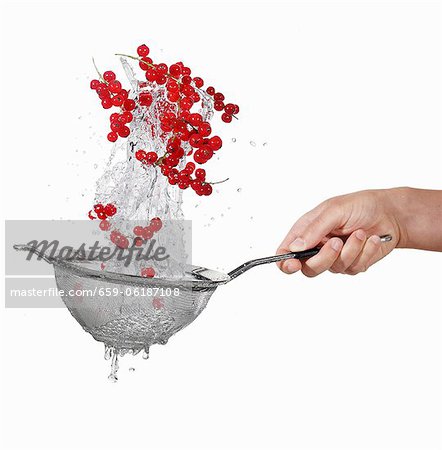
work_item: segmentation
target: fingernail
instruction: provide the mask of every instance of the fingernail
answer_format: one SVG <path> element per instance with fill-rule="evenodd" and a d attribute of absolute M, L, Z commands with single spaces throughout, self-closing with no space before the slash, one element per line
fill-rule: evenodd
<path fill-rule="evenodd" d="M 293 261 L 287 261 L 285 265 L 286 271 L 291 274 L 292 274 L 299 270 L 298 266 L 297 264 L 292 262 Z"/>
<path fill-rule="evenodd" d="M 366 236 L 365 232 L 362 230 L 357 230 L 355 234 L 356 238 L 362 241 L 365 240 Z"/>
<path fill-rule="evenodd" d="M 381 243 L 381 240 L 379 236 L 377 235 L 372 235 L 369 239 L 372 243 L 377 244 Z"/>
<path fill-rule="evenodd" d="M 289 249 L 293 252 L 297 251 L 301 251 L 305 249 L 305 242 L 303 239 L 298 237 L 290 244 Z"/>
<path fill-rule="evenodd" d="M 331 245 L 332 249 L 336 251 L 336 252 L 340 251 L 340 250 L 342 246 L 342 241 L 339 239 L 332 239 L 331 241 Z"/>

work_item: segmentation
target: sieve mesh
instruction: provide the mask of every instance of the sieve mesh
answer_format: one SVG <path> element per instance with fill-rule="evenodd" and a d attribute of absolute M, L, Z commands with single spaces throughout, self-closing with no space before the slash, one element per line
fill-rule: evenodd
<path fill-rule="evenodd" d="M 95 339 L 119 350 L 129 350 L 136 351 L 156 343 L 165 344 L 171 336 L 191 323 L 203 310 L 218 284 L 197 281 L 179 282 L 175 284 L 158 279 L 147 279 L 139 277 L 117 277 L 113 279 L 108 276 L 94 276 L 93 271 L 89 273 L 77 264 L 55 263 L 54 267 L 57 286 L 65 304 L 73 316 L 87 332 L 91 334 Z"/>

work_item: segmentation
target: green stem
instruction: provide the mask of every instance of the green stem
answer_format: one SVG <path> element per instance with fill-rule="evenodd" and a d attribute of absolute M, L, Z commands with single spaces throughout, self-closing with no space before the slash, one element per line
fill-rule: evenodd
<path fill-rule="evenodd" d="M 99 77 L 99 78 L 102 82 L 107 84 L 107 83 L 104 79 L 102 75 L 99 71 L 95 62 L 94 58 L 92 56 L 92 61 L 95 68 Z"/>
<path fill-rule="evenodd" d="M 205 183 L 213 185 L 217 184 L 220 184 L 225 182 L 229 180 L 229 178 L 227 178 L 221 181 L 213 182 L 207 182 Z"/>

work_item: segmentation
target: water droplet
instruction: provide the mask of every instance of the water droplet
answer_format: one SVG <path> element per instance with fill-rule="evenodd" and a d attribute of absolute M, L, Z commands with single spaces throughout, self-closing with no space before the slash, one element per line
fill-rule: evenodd
<path fill-rule="evenodd" d="M 238 188 L 237 191 L 239 194 L 242 190 L 242 188 Z"/>
<path fill-rule="evenodd" d="M 236 138 L 232 138 L 232 142 L 235 143 L 236 142 Z"/>
<path fill-rule="evenodd" d="M 118 350 L 117 352 L 114 348 L 112 354 L 111 372 L 108 378 L 110 381 L 114 382 L 118 381 L 117 373 L 119 368 L 118 359 Z"/>
<path fill-rule="evenodd" d="M 263 146 L 267 146 L 268 144 L 269 143 L 265 142 L 264 141 Z"/>
<path fill-rule="evenodd" d="M 96 169 L 98 168 L 98 164 L 95 163 L 93 166 L 95 170 Z"/>
<path fill-rule="evenodd" d="M 213 221 L 215 220 L 215 217 L 211 217 L 210 220 Z"/>
<path fill-rule="evenodd" d="M 135 368 L 134 367 L 130 367 L 129 370 L 129 372 L 135 372 Z"/>
<path fill-rule="evenodd" d="M 256 146 L 256 142 L 252 141 L 250 141 L 250 145 L 254 147 Z"/>
<path fill-rule="evenodd" d="M 143 352 L 142 354 L 142 358 L 146 360 L 149 358 L 149 347 L 146 347 Z"/>
<path fill-rule="evenodd" d="M 252 217 L 251 215 L 250 220 L 253 220 L 253 216 Z"/>
<path fill-rule="evenodd" d="M 113 348 L 105 344 L 105 351 L 104 358 L 105 360 L 109 360 L 111 357 L 113 352 Z"/>

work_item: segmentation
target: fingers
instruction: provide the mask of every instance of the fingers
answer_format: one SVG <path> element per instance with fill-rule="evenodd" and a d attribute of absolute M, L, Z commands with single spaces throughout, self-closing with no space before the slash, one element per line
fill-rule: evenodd
<path fill-rule="evenodd" d="M 308 259 L 303 261 L 301 271 L 302 269 L 302 273 L 308 277 L 314 277 L 330 269 L 337 259 L 343 247 L 343 241 L 339 238 L 333 237 L 323 246 L 318 254 Z"/>
<path fill-rule="evenodd" d="M 306 260 L 296 260 L 294 259 L 283 261 L 280 267 L 283 272 L 287 274 L 291 274 L 301 270 L 303 274 L 309 277 L 314 277 L 328 270 L 334 273 L 340 273 L 354 275 L 365 271 L 374 263 L 382 258 L 381 240 L 379 236 L 373 235 L 367 239 L 365 231 L 361 230 L 357 230 L 351 234 L 344 244 L 340 238 L 333 237 L 326 241 L 318 254 Z M 281 249 L 281 253 L 285 252 Z"/>
<path fill-rule="evenodd" d="M 345 273 L 348 268 L 353 264 L 360 254 L 364 248 L 366 241 L 366 232 L 360 229 L 354 232 L 349 236 L 344 245 L 338 257 L 332 266 L 331 265 L 330 271 L 334 273 Z"/>
<path fill-rule="evenodd" d="M 350 266 L 346 269 L 345 273 L 352 275 L 357 274 L 361 272 L 365 272 L 376 260 L 381 259 L 377 256 L 381 251 L 381 245 L 382 245 L 380 237 L 376 235 L 372 235 L 366 242 L 364 247 L 362 251 Z"/>
<path fill-rule="evenodd" d="M 287 274 L 292 274 L 300 270 L 302 266 L 302 264 L 299 260 L 295 259 L 291 259 L 289 260 L 281 261 L 277 263 L 277 264 L 281 271 Z M 277 251 L 277 255 L 284 254 L 289 252 L 289 250 L 280 247 Z"/>
<path fill-rule="evenodd" d="M 342 221 L 342 210 L 336 203 L 329 200 L 322 203 L 315 208 L 304 215 L 294 224 L 278 248 L 277 254 L 287 253 L 291 251 L 299 251 L 313 247 L 322 241 L 334 228 L 339 226 Z M 293 262 L 294 260 L 285 261 L 276 263 L 283 272 L 290 273 L 300 269 L 301 265 Z M 295 240 L 296 244 L 293 244 Z"/>
<path fill-rule="evenodd" d="M 319 213 L 312 218 L 308 218 L 300 223 L 296 228 L 295 238 L 289 245 L 290 251 L 302 251 L 313 247 L 319 243 L 322 239 L 333 231 L 341 226 L 344 219 L 342 209 L 338 204 L 330 205 L 324 204 Z"/>

